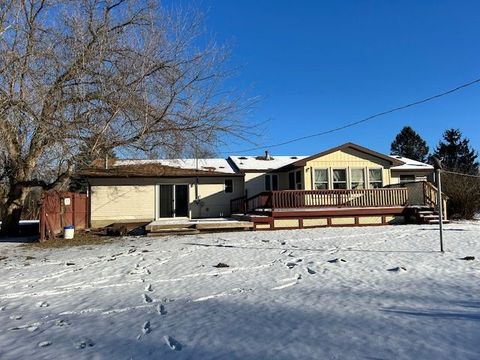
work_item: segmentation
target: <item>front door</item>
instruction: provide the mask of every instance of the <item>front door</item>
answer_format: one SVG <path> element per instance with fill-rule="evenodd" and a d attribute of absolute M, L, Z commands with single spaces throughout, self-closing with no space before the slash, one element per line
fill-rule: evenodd
<path fill-rule="evenodd" d="M 188 217 L 188 185 L 165 184 L 161 184 L 159 187 L 159 218 L 180 217 Z"/>

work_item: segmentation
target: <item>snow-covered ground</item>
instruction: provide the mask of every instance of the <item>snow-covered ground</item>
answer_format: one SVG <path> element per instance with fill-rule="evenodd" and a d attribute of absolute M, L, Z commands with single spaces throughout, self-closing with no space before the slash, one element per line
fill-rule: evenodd
<path fill-rule="evenodd" d="M 0 261 L 0 359 L 480 359 L 480 226 L 476 223 L 455 223 L 445 226 L 445 254 L 439 253 L 438 232 L 433 226 L 398 226 L 231 233 L 161 238 L 126 238 L 103 245 L 48 249 L 0 243 L 0 255 L 7 258 Z M 460 260 L 466 256 L 476 256 L 474 261 Z M 230 267 L 213 267 L 222 262 Z"/>

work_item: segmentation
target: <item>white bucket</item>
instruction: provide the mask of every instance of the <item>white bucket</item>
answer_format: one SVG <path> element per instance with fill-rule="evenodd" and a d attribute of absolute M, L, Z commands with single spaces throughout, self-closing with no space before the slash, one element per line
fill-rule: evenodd
<path fill-rule="evenodd" d="M 64 229 L 64 239 L 73 239 L 74 237 L 74 226 L 70 226 L 65 226 Z"/>

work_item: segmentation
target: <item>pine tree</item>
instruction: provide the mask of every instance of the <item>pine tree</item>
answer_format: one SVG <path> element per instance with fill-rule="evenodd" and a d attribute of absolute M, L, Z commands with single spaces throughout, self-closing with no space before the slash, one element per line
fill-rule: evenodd
<path fill-rule="evenodd" d="M 441 159 L 443 167 L 447 170 L 470 174 L 478 174 L 479 170 L 479 164 L 477 161 L 478 153 L 469 146 L 469 139 L 463 137 L 461 133 L 458 129 L 447 129 L 443 135 L 443 141 L 440 141 L 434 153 L 434 155 Z"/>
<path fill-rule="evenodd" d="M 429 149 L 425 140 L 409 126 L 405 126 L 395 138 L 391 145 L 391 154 L 408 158 L 422 162 L 426 162 Z"/>

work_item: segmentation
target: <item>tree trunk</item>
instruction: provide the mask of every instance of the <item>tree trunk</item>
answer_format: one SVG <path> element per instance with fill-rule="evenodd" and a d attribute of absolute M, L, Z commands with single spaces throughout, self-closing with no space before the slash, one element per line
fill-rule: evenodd
<path fill-rule="evenodd" d="M 28 193 L 27 189 L 25 187 L 17 185 L 12 189 L 8 193 L 6 201 L 4 204 L 5 208 L 1 220 L 2 222 L 0 230 L 0 235 L 17 235 L 19 232 L 19 222 L 21 217 L 22 211 L 26 197 Z"/>

